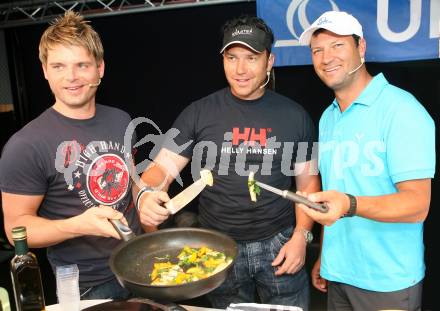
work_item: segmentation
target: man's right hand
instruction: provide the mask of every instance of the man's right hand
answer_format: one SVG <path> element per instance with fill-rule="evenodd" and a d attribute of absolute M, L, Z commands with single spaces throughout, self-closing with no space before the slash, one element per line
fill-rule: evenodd
<path fill-rule="evenodd" d="M 144 193 L 140 199 L 138 208 L 140 220 L 143 225 L 150 226 L 157 226 L 165 221 L 169 217 L 170 213 L 163 205 L 165 203 L 169 201 L 170 199 L 167 193 L 162 191 L 153 191 L 155 192 Z"/>
<path fill-rule="evenodd" d="M 68 222 L 71 229 L 72 230 L 79 235 L 90 235 L 106 237 L 112 237 L 120 240 L 120 237 L 109 221 L 109 219 L 120 219 L 123 223 L 127 224 L 123 214 L 109 206 L 105 206 L 101 205 L 100 207 L 93 207 L 88 209 L 83 213 L 77 216 L 65 220 Z"/>
<path fill-rule="evenodd" d="M 325 279 L 320 276 L 320 268 L 321 262 L 320 258 L 318 258 L 313 267 L 311 273 L 311 277 L 313 286 L 317 289 L 322 292 L 327 292 L 327 287 L 328 283 L 326 279 Z"/>

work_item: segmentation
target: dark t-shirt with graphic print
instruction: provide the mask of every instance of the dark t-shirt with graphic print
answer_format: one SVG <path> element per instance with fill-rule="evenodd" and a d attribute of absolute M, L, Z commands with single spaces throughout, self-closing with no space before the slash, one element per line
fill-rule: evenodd
<path fill-rule="evenodd" d="M 181 131 L 173 141 L 180 146 L 191 141 L 190 145 L 180 154 L 192 160 L 191 169 L 193 176 L 198 174 L 201 167 L 211 169 L 214 177 L 214 185 L 203 190 L 199 198 L 199 219 L 202 226 L 218 230 L 228 234 L 237 240 L 246 241 L 267 239 L 295 222 L 294 208 L 291 202 L 262 189 L 256 203 L 251 202 L 247 183 L 249 171 L 255 171 L 255 179 L 281 189 L 291 189 L 294 163 L 309 160 L 316 154 L 312 150 L 313 143 L 316 139 L 316 131 L 311 119 L 305 110 L 297 103 L 283 96 L 269 90 L 258 100 L 240 100 L 232 95 L 229 88 L 225 88 L 193 103 L 186 108 L 175 121 L 173 127 Z M 174 151 L 172 147 L 165 145 L 165 147 Z"/>
<path fill-rule="evenodd" d="M 0 161 L 0 188 L 3 192 L 28 195 L 45 195 L 38 212 L 39 216 L 49 219 L 64 219 L 81 214 L 89 208 L 101 204 L 111 206 L 124 214 L 132 230 L 137 233 L 141 232 L 139 220 L 132 202 L 131 185 L 128 166 L 131 150 L 126 150 L 124 143 L 124 134 L 130 119 L 128 114 L 118 109 L 97 104 L 95 117 L 85 120 L 80 120 L 68 118 L 50 108 L 13 135 L 5 146 Z M 114 277 L 108 265 L 108 259 L 113 249 L 121 242 L 115 239 L 92 236 L 84 236 L 64 241 L 48 248 L 48 258 L 53 267 L 68 264 L 77 264 L 80 271 L 80 286 L 84 287 L 97 285 L 107 281 Z"/>

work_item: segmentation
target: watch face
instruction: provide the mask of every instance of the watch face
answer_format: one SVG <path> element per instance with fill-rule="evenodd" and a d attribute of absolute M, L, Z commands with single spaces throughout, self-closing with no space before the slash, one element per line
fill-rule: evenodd
<path fill-rule="evenodd" d="M 313 235 L 310 231 L 306 231 L 305 234 L 305 238 L 307 243 L 311 243 L 313 239 Z"/>

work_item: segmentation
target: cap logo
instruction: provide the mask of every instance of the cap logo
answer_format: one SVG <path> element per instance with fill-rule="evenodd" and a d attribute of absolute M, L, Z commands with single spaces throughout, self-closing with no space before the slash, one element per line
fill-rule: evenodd
<path fill-rule="evenodd" d="M 235 30 L 232 34 L 232 37 L 234 37 L 238 35 L 252 35 L 253 31 L 252 28 L 250 29 L 244 29 L 240 30 L 236 29 Z"/>
<path fill-rule="evenodd" d="M 325 24 L 331 23 L 333 22 L 329 20 L 328 21 L 326 17 L 322 17 L 318 20 L 317 25 L 318 26 Z"/>

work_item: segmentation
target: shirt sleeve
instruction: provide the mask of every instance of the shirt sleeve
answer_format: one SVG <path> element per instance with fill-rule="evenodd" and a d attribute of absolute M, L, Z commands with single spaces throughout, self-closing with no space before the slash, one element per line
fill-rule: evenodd
<path fill-rule="evenodd" d="M 48 184 L 45 174 L 44 164 L 39 155 L 34 145 L 19 137 L 13 136 L 5 146 L 0 161 L 0 187 L 1 191 L 9 193 L 35 195 L 45 194 Z"/>
<path fill-rule="evenodd" d="M 393 113 L 388 129 L 385 134 L 386 149 L 387 155 L 387 163 L 392 181 L 396 183 L 408 180 L 427 178 L 433 178 L 435 170 L 435 125 L 433 120 L 421 104 L 414 98 L 412 102 L 402 103 Z"/>
<path fill-rule="evenodd" d="M 309 114 L 306 112 L 304 112 L 304 119 L 303 134 L 303 138 L 302 142 L 307 143 L 307 148 L 306 161 L 316 160 L 318 156 L 317 143 L 317 130 L 315 125 Z"/>
<path fill-rule="evenodd" d="M 195 102 L 184 109 L 177 118 L 173 124 L 172 129 L 169 129 L 166 141 L 163 147 L 176 153 L 187 158 L 192 158 L 193 149 L 197 141 L 196 132 L 197 115 L 197 111 Z"/>

